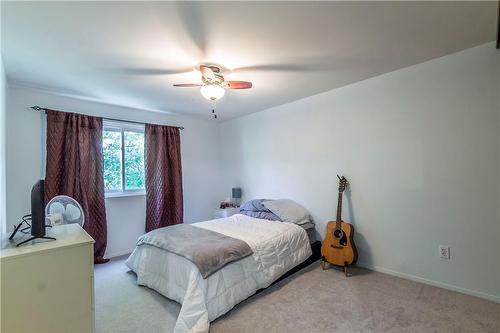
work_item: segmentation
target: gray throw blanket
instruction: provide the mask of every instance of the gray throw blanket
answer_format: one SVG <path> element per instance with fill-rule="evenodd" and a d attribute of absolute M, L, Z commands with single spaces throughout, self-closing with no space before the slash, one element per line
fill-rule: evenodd
<path fill-rule="evenodd" d="M 196 265 L 204 279 L 220 269 L 227 264 L 253 254 L 253 252 L 246 242 L 209 230 L 186 224 L 179 224 L 154 230 L 140 237 L 137 243 L 138 246 L 145 244 L 157 247 L 181 256 L 191 261 Z"/>

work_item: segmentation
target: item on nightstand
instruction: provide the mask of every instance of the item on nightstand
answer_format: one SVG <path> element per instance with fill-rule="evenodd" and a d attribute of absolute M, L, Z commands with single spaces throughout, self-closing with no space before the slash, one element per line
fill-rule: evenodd
<path fill-rule="evenodd" d="M 338 201 L 336 221 L 332 221 L 328 222 L 326 230 L 326 236 L 321 248 L 321 267 L 325 270 L 325 261 L 331 264 L 343 267 L 345 275 L 348 276 L 347 267 L 355 263 L 357 259 L 357 251 L 353 240 L 354 228 L 351 224 L 345 222 L 341 220 L 342 208 L 342 195 L 348 183 L 345 177 L 336 176 L 339 178 Z"/>
<path fill-rule="evenodd" d="M 241 203 L 242 193 L 242 192 L 241 188 L 232 188 L 232 202 L 234 203 L 234 207 L 239 207 Z"/>
<path fill-rule="evenodd" d="M 225 198 L 220 204 L 219 208 L 222 209 L 230 208 L 234 207 L 234 205 L 230 198 L 228 197 L 229 198 Z"/>

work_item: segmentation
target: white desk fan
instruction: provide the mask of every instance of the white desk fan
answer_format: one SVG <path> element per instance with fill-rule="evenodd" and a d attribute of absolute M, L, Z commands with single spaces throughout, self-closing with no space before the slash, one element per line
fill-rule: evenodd
<path fill-rule="evenodd" d="M 84 223 L 84 217 L 83 210 L 80 204 L 74 199 L 68 196 L 64 195 L 59 195 L 52 198 L 46 206 L 45 211 L 46 218 L 49 220 L 51 225 L 71 224 L 76 223 L 83 227 Z"/>

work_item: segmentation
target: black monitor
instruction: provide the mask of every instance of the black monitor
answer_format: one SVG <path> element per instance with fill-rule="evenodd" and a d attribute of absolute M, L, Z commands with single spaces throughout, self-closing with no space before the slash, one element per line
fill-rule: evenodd
<path fill-rule="evenodd" d="M 40 238 L 50 240 L 57 240 L 53 237 L 45 236 L 46 226 L 45 222 L 44 185 L 44 180 L 42 179 L 36 182 L 33 186 L 31 191 L 31 237 L 20 242 L 15 246 L 19 246 L 30 242 Z M 23 222 L 28 222 L 24 219 L 30 216 L 30 215 L 26 215 L 21 219 L 24 221 L 17 225 L 15 229 L 9 238 L 9 240 L 13 240 L 14 237 L 20 228 L 23 224 Z M 27 228 L 20 230 L 23 232 Z"/>
<path fill-rule="evenodd" d="M 31 192 L 31 235 L 35 237 L 41 237 L 45 236 L 45 218 L 44 201 L 45 203 L 44 194 L 44 180 L 42 179 L 36 182 L 33 186 Z"/>

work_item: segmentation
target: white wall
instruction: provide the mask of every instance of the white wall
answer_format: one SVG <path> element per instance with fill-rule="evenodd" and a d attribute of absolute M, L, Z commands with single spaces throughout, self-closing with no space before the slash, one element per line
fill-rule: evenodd
<path fill-rule="evenodd" d="M 183 171 L 184 205 L 185 222 L 189 223 L 208 219 L 212 217 L 213 209 L 218 206 L 219 198 L 220 161 L 217 123 L 211 121 L 126 108 L 60 96 L 25 87 L 9 84 L 7 92 L 7 112 L 6 116 L 7 132 L 7 217 L 9 230 L 18 223 L 19 217 L 30 211 L 29 196 L 31 187 L 36 180 L 44 177 L 42 155 L 45 139 L 42 133 L 42 114 L 27 108 L 36 105 L 61 110 L 135 121 L 184 126 L 181 136 L 181 148 Z M 106 198 L 106 205 L 108 221 L 108 239 L 107 256 L 114 256 L 130 252 L 133 248 L 138 236 L 144 233 L 145 213 L 145 196 Z"/>
<path fill-rule="evenodd" d="M 245 198 L 292 198 L 309 208 L 317 224 L 317 229 L 323 237 L 326 223 L 335 217 L 337 183 L 336 174 L 343 174 L 352 182 L 351 191 L 346 194 L 344 219 L 355 224 L 360 265 L 500 301 L 500 221 L 498 212 L 499 138 L 498 70 L 500 53 L 488 44 L 393 72 L 361 82 L 223 123 L 220 129 L 227 186 L 241 184 Z M 451 246 L 451 261 L 438 258 L 439 244 Z"/>
<path fill-rule="evenodd" d="M 6 230 L 6 198 L 5 193 L 6 179 L 5 170 L 6 166 L 5 149 L 5 133 L 6 129 L 5 122 L 5 100 L 6 80 L 4 70 L 3 60 L 0 55 L 0 233 L 4 233 Z"/>

